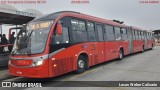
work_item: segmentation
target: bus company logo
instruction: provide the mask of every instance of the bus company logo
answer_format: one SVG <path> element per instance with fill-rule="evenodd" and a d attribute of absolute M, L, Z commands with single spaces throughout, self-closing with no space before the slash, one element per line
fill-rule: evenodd
<path fill-rule="evenodd" d="M 0 4 L 46 4 L 47 3 L 46 0 L 0 0 Z"/>
<path fill-rule="evenodd" d="M 11 87 L 11 82 L 2 82 L 2 87 Z"/>
<path fill-rule="evenodd" d="M 71 0 L 71 4 L 89 4 L 90 2 L 90 0 Z"/>

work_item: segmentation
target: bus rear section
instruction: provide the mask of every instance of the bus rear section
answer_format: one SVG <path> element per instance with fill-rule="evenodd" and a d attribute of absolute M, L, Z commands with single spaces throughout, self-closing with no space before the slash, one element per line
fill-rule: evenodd
<path fill-rule="evenodd" d="M 130 27 L 130 32 L 132 32 L 132 35 L 130 35 L 131 41 L 132 43 L 129 45 L 132 46 L 131 49 L 131 53 L 142 52 L 144 52 L 144 50 L 150 49 L 154 47 L 155 45 L 154 37 L 153 33 L 149 32 L 150 31 L 143 30 L 139 28 L 135 27 Z"/>

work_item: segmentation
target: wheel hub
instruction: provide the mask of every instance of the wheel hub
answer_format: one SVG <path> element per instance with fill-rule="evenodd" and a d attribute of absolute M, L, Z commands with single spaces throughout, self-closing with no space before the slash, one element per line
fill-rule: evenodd
<path fill-rule="evenodd" d="M 78 64 L 80 68 L 84 68 L 84 61 L 83 60 L 79 60 Z"/>

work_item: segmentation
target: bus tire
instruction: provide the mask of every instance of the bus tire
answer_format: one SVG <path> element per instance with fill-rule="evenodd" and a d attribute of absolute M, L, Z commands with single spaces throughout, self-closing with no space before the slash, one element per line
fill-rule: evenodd
<path fill-rule="evenodd" d="M 120 49 L 119 52 L 119 60 L 122 60 L 124 55 L 123 49 Z"/>
<path fill-rule="evenodd" d="M 77 62 L 77 69 L 76 73 L 78 73 L 79 74 L 84 72 L 86 68 L 86 58 L 82 55 L 80 55 Z"/>

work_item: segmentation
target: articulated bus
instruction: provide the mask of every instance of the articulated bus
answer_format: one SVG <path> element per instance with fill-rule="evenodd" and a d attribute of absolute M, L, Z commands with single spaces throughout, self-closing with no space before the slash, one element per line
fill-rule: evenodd
<path fill-rule="evenodd" d="M 142 52 L 147 49 L 152 49 L 155 44 L 154 39 L 152 33 L 145 30 L 140 29 L 136 27 L 129 26 L 108 20 L 103 19 L 92 16 L 86 15 L 81 13 L 69 11 L 61 11 L 63 12 L 58 12 L 51 14 L 35 19 L 27 24 L 26 28 L 22 28 L 17 37 L 12 51 L 10 57 L 8 65 L 10 74 L 16 76 L 20 76 L 34 78 L 42 78 L 53 77 L 67 73 L 72 71 L 76 71 L 77 73 L 81 73 L 91 66 L 111 60 L 118 58 L 121 59 L 126 55 L 131 54 L 137 52 Z"/>

